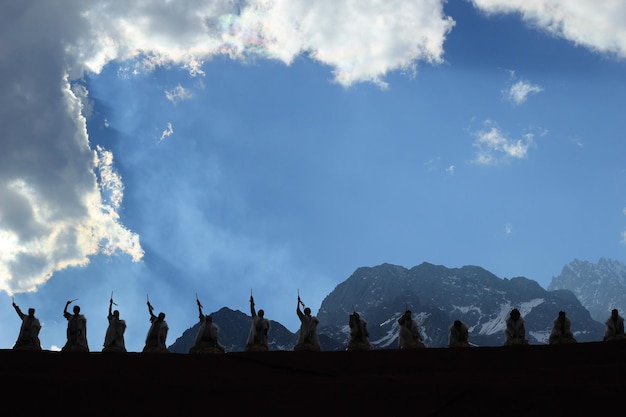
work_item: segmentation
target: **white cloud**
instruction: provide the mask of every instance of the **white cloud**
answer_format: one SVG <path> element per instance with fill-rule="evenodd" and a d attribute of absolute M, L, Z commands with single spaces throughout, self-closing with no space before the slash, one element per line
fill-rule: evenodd
<path fill-rule="evenodd" d="M 120 193 L 106 200 L 98 185 L 98 174 L 102 180 L 111 175 L 106 161 L 89 148 L 81 99 L 75 95 L 66 77 L 52 83 L 55 88 L 41 84 L 51 82 L 49 76 L 38 68 L 29 68 L 31 80 L 24 73 L 13 83 L 4 76 L 2 89 L 7 92 L 4 99 L 14 101 L 15 106 L 4 105 L 2 117 L 6 130 L 0 144 L 0 199 L 3 203 L 0 209 L 0 234 L 3 246 L 0 256 L 0 289 L 9 293 L 32 291 L 49 279 L 54 272 L 72 266 L 84 265 L 89 262 L 89 257 L 98 253 L 112 254 L 118 251 L 127 253 L 135 259 L 141 258 L 142 254 L 138 237 L 120 225 L 117 210 Z M 105 182 L 101 182 L 102 190 L 113 191 Z"/>
<path fill-rule="evenodd" d="M 189 99 L 193 97 L 193 95 L 190 90 L 186 89 L 179 84 L 174 88 L 170 90 L 165 91 L 166 98 L 175 105 L 181 102 Z"/>
<path fill-rule="evenodd" d="M 476 156 L 473 162 L 483 165 L 492 165 L 514 159 L 523 159 L 527 157 L 528 149 L 534 142 L 534 135 L 530 133 L 523 135 L 522 139 L 511 139 L 493 122 L 488 120 L 484 124 L 485 129 L 479 131 L 475 133 L 476 140 L 472 145 L 477 148 Z"/>
<path fill-rule="evenodd" d="M 347 85 L 362 81 L 370 81 L 385 86 L 383 76 L 390 71 L 399 69 L 413 71 L 418 61 L 437 63 L 442 61 L 444 39 L 454 25 L 453 19 L 443 16 L 443 0 L 427 0 L 419 2 L 394 1 L 364 1 L 356 2 L 329 0 L 309 1 L 279 0 L 275 1 L 265 0 L 254 2 L 242 12 L 241 19 L 232 27 L 236 29 L 233 34 L 240 41 L 254 34 L 263 41 L 262 45 L 270 57 L 289 63 L 299 54 L 306 53 L 313 58 L 332 67 L 336 82 Z"/>
<path fill-rule="evenodd" d="M 388 72 L 395 70 L 414 70 L 419 60 L 437 64 L 443 60 L 443 41 L 454 25 L 454 20 L 443 15 L 443 0 L 426 0 L 419 2 L 365 0 L 361 2 L 326 0 L 312 2 L 307 0 L 252 0 L 245 3 L 245 8 L 230 0 L 212 1 L 187 0 L 167 3 L 114 1 L 96 2 L 81 12 L 81 20 L 89 26 L 88 38 L 71 47 L 72 54 L 80 56 L 87 69 L 97 72 L 109 61 L 137 58 L 135 70 L 146 70 L 171 62 L 181 64 L 195 74 L 201 74 L 202 62 L 216 55 L 226 55 L 234 58 L 263 57 L 274 59 L 290 64 L 298 56 L 304 54 L 333 68 L 336 81 L 347 86 L 357 82 L 367 81 L 385 85 L 383 78 Z"/>
<path fill-rule="evenodd" d="M 444 0 L 403 1 L 277 0 L 250 0 L 242 3 L 229 0 L 130 1 L 122 0 L 66 1 L 26 0 L 15 2 L 0 2 L 0 55 L 4 59 L 0 71 L 0 121 L 3 127 L 0 150 L 0 289 L 9 292 L 28 291 L 45 282 L 57 270 L 87 263 L 91 255 L 121 251 L 138 260 L 142 254 L 138 236 L 121 225 L 118 209 L 123 189 L 120 178 L 116 176 L 111 153 L 91 147 L 85 121 L 91 110 L 87 92 L 77 81 L 87 72 L 98 72 L 111 61 L 121 62 L 121 76 L 171 65 L 186 68 L 191 75 L 201 76 L 203 63 L 218 55 L 239 59 L 270 58 L 289 64 L 302 54 L 330 67 L 335 81 L 346 87 L 359 82 L 373 82 L 384 88 L 386 74 L 395 70 L 414 72 L 421 62 L 436 64 L 443 62 L 444 42 L 455 22 L 443 13 Z M 474 0 L 474 4 L 489 12 L 520 12 L 525 20 L 592 49 L 626 56 L 626 3 L 618 2 L 535 0 Z M 524 158 L 532 138 L 510 141 L 495 127 L 478 135 L 479 160 L 489 161 L 501 155 L 511 158 Z M 172 101 L 184 98 L 174 93 Z"/>
<path fill-rule="evenodd" d="M 506 223 L 505 226 L 505 235 L 510 235 L 513 231 L 513 227 L 511 223 Z"/>
<path fill-rule="evenodd" d="M 450 175 L 452 175 L 454 174 L 456 169 L 455 165 L 449 165 L 451 166 L 447 167 L 445 171 Z"/>
<path fill-rule="evenodd" d="M 174 133 L 172 124 L 169 121 L 166 128 L 162 133 L 159 141 L 163 141 L 166 138 L 170 136 Z"/>
<path fill-rule="evenodd" d="M 530 82 L 523 80 L 514 83 L 507 89 L 503 91 L 503 93 L 506 99 L 517 105 L 523 104 L 527 99 L 530 94 L 542 92 L 543 88 L 537 85 L 531 84 Z"/>
<path fill-rule="evenodd" d="M 0 2 L 0 52 L 4 63 L 0 69 L 0 121 L 4 129 L 0 142 L 0 263 L 0 289 L 9 292 L 30 291 L 47 281 L 55 271 L 88 263 L 91 255 L 121 251 L 136 260 L 143 255 L 138 236 L 122 226 L 118 211 L 124 188 L 113 166 L 113 155 L 105 149 L 91 149 L 85 118 L 92 112 L 87 90 L 78 82 L 85 73 L 97 73 L 112 60 L 120 63 L 120 76 L 132 77 L 140 72 L 173 65 L 187 69 L 192 76 L 202 75 L 202 64 L 218 54 L 238 59 L 261 58 L 277 59 L 289 65 L 297 56 L 306 55 L 330 67 L 338 83 L 347 86 L 359 82 L 374 82 L 383 87 L 385 74 L 395 70 L 414 70 L 419 62 L 440 63 L 443 59 L 443 41 L 455 23 L 443 14 L 443 0 L 427 0 L 419 2 L 365 0 L 361 1 L 253 0 L 242 3 L 229 0 L 182 0 L 173 2 L 109 0 L 51 2 L 44 0 Z M 189 98 L 189 91 L 177 86 L 165 95 L 173 103 Z M 169 124 L 162 134 L 161 140 L 173 133 Z"/>
<path fill-rule="evenodd" d="M 620 57 L 626 57 L 626 1 L 570 0 L 472 0 L 473 4 L 488 14 L 495 13 L 519 13 L 526 22 L 541 29 L 597 52 L 615 54 Z"/>

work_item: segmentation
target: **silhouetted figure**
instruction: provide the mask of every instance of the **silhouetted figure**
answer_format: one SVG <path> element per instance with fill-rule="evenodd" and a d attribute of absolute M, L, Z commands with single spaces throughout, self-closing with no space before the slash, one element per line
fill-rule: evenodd
<path fill-rule="evenodd" d="M 624 319 L 619 314 L 618 309 L 613 309 L 609 318 L 605 321 L 606 328 L 605 332 L 604 341 L 621 340 L 626 338 L 624 328 Z"/>
<path fill-rule="evenodd" d="M 252 322 L 246 346 L 245 351 L 269 351 L 268 340 L 268 334 L 270 327 L 270 321 L 264 318 L 264 310 L 255 311 L 255 304 L 252 295 L 250 297 L 250 309 L 252 318 Z"/>
<path fill-rule="evenodd" d="M 77 304 L 73 308 L 73 314 L 71 314 L 67 311 L 67 307 L 75 300 L 66 301 L 65 307 L 62 315 L 67 319 L 68 323 L 66 334 L 67 336 L 67 341 L 62 350 L 62 352 L 89 352 L 89 348 L 88 346 L 86 325 L 87 321 L 84 315 L 80 314 L 80 308 Z"/>
<path fill-rule="evenodd" d="M 559 311 L 557 318 L 553 322 L 553 327 L 549 337 L 549 344 L 554 344 L 575 343 L 577 342 L 571 330 L 571 321 L 564 311 Z"/>
<path fill-rule="evenodd" d="M 350 337 L 348 345 L 347 350 L 371 350 L 372 346 L 369 341 L 369 333 L 367 327 L 367 322 L 363 319 L 360 316 L 357 312 L 353 312 L 349 317 Z"/>
<path fill-rule="evenodd" d="M 167 353 L 166 341 L 168 330 L 168 326 L 165 320 L 165 313 L 161 312 L 156 316 L 153 312 L 154 308 L 149 301 L 147 303 L 151 325 L 147 335 L 145 345 L 143 349 L 143 352 Z"/>
<path fill-rule="evenodd" d="M 301 322 L 297 343 L 294 348 L 294 350 L 304 350 L 319 351 L 321 350 L 317 331 L 319 321 L 316 317 L 311 315 L 311 310 L 309 307 L 305 307 L 303 313 L 300 308 L 300 304 L 304 305 L 298 295 L 296 312 Z"/>
<path fill-rule="evenodd" d="M 514 308 L 510 313 L 509 317 L 506 321 L 505 336 L 505 346 L 514 345 L 528 345 L 528 341 L 525 337 L 525 325 L 524 320 L 521 315 L 518 309 Z"/>
<path fill-rule="evenodd" d="M 28 315 L 24 314 L 16 303 L 14 301 L 12 304 L 16 311 L 22 322 L 17 340 L 13 347 L 16 350 L 42 350 L 40 345 L 39 334 L 41 327 L 40 321 L 35 316 L 35 308 L 28 308 Z"/>
<path fill-rule="evenodd" d="M 469 331 L 468 326 L 459 320 L 455 320 L 449 328 L 448 347 L 469 347 Z"/>
<path fill-rule="evenodd" d="M 124 335 L 126 328 L 126 324 L 125 320 L 121 320 L 119 316 L 119 312 L 117 309 L 112 312 L 112 306 L 114 303 L 111 296 L 108 312 L 108 320 L 109 324 L 105 336 L 102 352 L 126 352 Z"/>
<path fill-rule="evenodd" d="M 417 322 L 412 317 L 412 312 L 407 309 L 403 315 L 398 320 L 399 327 L 398 344 L 398 349 L 407 349 L 422 348 L 426 346 L 422 343 L 422 339 Z"/>
<path fill-rule="evenodd" d="M 218 326 L 214 323 L 211 315 L 204 315 L 202 311 L 202 306 L 198 299 L 197 301 L 200 325 L 196 337 L 194 345 L 190 348 L 189 353 L 225 353 L 225 348 L 218 341 Z"/>

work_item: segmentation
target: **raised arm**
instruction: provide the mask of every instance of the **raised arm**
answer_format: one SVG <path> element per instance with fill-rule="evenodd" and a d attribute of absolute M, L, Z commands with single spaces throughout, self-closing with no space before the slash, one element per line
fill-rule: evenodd
<path fill-rule="evenodd" d="M 297 303 L 297 307 L 296 312 L 301 321 L 304 316 L 300 308 L 300 306 L 302 303 L 300 298 L 298 295 Z"/>
<path fill-rule="evenodd" d="M 108 315 L 111 316 L 112 316 L 112 310 L 113 300 L 111 296 L 108 310 Z"/>
<path fill-rule="evenodd" d="M 22 319 L 26 316 L 25 315 L 21 310 L 17 304 L 13 302 L 12 304 L 16 311 L 19 317 Z"/>
<path fill-rule="evenodd" d="M 256 315 L 256 313 L 254 305 L 254 300 L 252 294 L 250 297 L 250 306 L 251 316 L 254 318 Z"/>
<path fill-rule="evenodd" d="M 197 298 L 196 302 L 197 301 L 198 310 L 199 318 L 200 321 L 203 321 L 204 317 L 202 310 L 202 306 L 199 300 Z"/>
<path fill-rule="evenodd" d="M 67 309 L 67 307 L 73 302 L 70 300 L 66 302 L 63 313 L 64 316 L 68 314 Z"/>
<path fill-rule="evenodd" d="M 156 317 L 153 312 L 153 307 L 149 301 L 147 301 L 148 310 L 149 312 L 151 321 L 155 319 Z"/>

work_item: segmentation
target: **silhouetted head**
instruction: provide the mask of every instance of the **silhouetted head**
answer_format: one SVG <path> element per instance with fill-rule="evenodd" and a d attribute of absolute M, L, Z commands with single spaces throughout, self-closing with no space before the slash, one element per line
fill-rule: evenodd
<path fill-rule="evenodd" d="M 213 322 L 212 321 L 212 316 L 210 315 L 205 315 L 205 321 L 209 323 Z"/>
<path fill-rule="evenodd" d="M 566 315 L 564 311 L 559 311 L 558 315 L 561 320 L 565 319 L 565 317 Z"/>
<path fill-rule="evenodd" d="M 79 314 L 80 312 L 80 307 L 77 305 L 76 304 L 73 308 L 74 315 L 75 314 Z"/>
<path fill-rule="evenodd" d="M 264 310 L 262 309 L 258 311 L 258 316 L 262 318 L 264 317 Z"/>
<path fill-rule="evenodd" d="M 358 313 L 357 312 L 353 312 L 349 317 L 349 322 L 350 324 L 354 323 L 358 323 L 360 321 L 360 317 Z"/>
<path fill-rule="evenodd" d="M 617 318 L 619 314 L 617 309 L 613 309 L 611 313 L 613 318 Z"/>
<path fill-rule="evenodd" d="M 311 309 L 308 307 L 307 306 L 304 310 L 304 314 L 306 315 L 310 315 L 311 313 Z"/>
<path fill-rule="evenodd" d="M 28 315 L 32 317 L 33 317 L 35 313 L 35 309 L 33 308 L 29 308 L 28 311 Z"/>
<path fill-rule="evenodd" d="M 165 317 L 165 313 L 161 312 L 160 312 L 158 316 L 158 320 L 161 321 L 163 321 Z"/>
<path fill-rule="evenodd" d="M 113 312 L 113 316 L 117 318 L 119 318 L 119 312 L 118 310 L 114 310 Z"/>
<path fill-rule="evenodd" d="M 405 317 L 410 318 L 412 315 L 412 311 L 407 309 L 404 314 Z"/>
<path fill-rule="evenodd" d="M 521 315 L 518 309 L 517 310 L 516 308 L 512 310 L 510 314 L 511 318 L 514 318 L 512 319 L 517 320 Z"/>
<path fill-rule="evenodd" d="M 462 325 L 461 321 L 459 320 L 455 320 L 454 322 L 454 326 L 457 327 L 461 327 Z"/>

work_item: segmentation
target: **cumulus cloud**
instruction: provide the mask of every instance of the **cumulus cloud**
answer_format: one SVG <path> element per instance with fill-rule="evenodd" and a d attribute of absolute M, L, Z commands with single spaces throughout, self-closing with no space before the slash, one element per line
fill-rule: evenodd
<path fill-rule="evenodd" d="M 119 209 L 123 196 L 123 181 L 115 171 L 113 153 L 103 148 L 92 149 L 85 121 L 92 111 L 89 94 L 80 80 L 85 74 L 98 73 L 111 61 L 119 62 L 120 76 L 128 76 L 160 67 L 177 66 L 185 69 L 193 76 L 202 76 L 202 64 L 218 55 L 244 60 L 259 58 L 278 60 L 290 65 L 297 56 L 304 55 L 330 67 L 336 82 L 347 87 L 358 82 L 372 82 L 384 87 L 386 74 L 396 70 L 415 71 L 419 62 L 438 63 L 443 60 L 443 42 L 455 23 L 443 13 L 443 0 L 427 0 L 419 2 L 365 0 L 360 2 L 327 0 L 253 0 L 242 2 L 227 0 L 182 0 L 173 2 L 109 0 L 51 2 L 44 0 L 0 2 L 0 55 L 4 63 L 0 67 L 0 121 L 3 127 L 0 150 L 0 289 L 10 293 L 34 290 L 49 279 L 55 271 L 88 263 L 91 255 L 125 253 L 135 260 L 141 259 L 143 254 L 138 235 L 125 228 L 120 219 Z M 174 103 L 189 98 L 189 92 L 180 86 L 166 92 L 166 98 Z M 170 136 L 173 130 L 169 124 L 160 139 Z"/>
<path fill-rule="evenodd" d="M 138 236 L 127 230 L 119 222 L 118 209 L 122 196 L 111 167 L 110 154 L 100 149 L 93 151 L 88 148 L 85 120 L 81 113 L 81 101 L 72 91 L 68 82 L 65 80 L 57 83 L 60 87 L 56 109 L 41 109 L 41 114 L 34 113 L 32 118 L 21 117 L 9 123 L 7 135 L 0 143 L 0 199 L 3 203 L 0 212 L 0 233 L 2 244 L 0 255 L 0 290 L 10 293 L 34 290 L 57 270 L 88 263 L 88 257 L 97 253 L 113 254 L 118 251 L 128 253 L 136 260 L 142 257 Z M 64 139 L 46 144 L 46 134 L 56 135 Z M 37 111 L 40 103 L 32 107 Z"/>
<path fill-rule="evenodd" d="M 144 71 L 169 62 L 180 64 L 196 74 L 202 74 L 202 63 L 216 55 L 225 55 L 236 58 L 262 57 L 276 59 L 289 64 L 298 56 L 304 54 L 332 68 L 336 81 L 346 86 L 358 82 L 367 81 L 384 85 L 384 75 L 393 70 L 414 70 L 418 61 L 437 63 L 443 60 L 443 42 L 455 23 L 451 18 L 443 15 L 443 0 L 427 0 L 420 2 L 393 0 L 383 2 L 372 0 L 358 2 L 327 0 L 312 2 L 305 0 L 253 0 L 242 3 L 227 0 L 206 2 L 195 0 L 172 2 L 152 2 L 98 1 L 81 12 L 81 16 L 89 28 L 88 39 L 82 41 L 72 49 L 75 55 L 80 55 L 88 69 L 98 72 L 108 61 L 138 58 L 134 70 Z"/>
<path fill-rule="evenodd" d="M 484 124 L 484 129 L 477 131 L 475 134 L 476 141 L 472 145 L 477 148 L 476 156 L 473 162 L 483 165 L 492 165 L 508 161 L 512 159 L 522 159 L 526 158 L 529 148 L 534 142 L 534 135 L 530 133 L 526 134 L 520 139 L 515 140 L 508 137 L 493 121 L 487 120 Z"/>
<path fill-rule="evenodd" d="M 537 85 L 535 85 L 525 80 L 521 80 L 512 84 L 509 88 L 504 90 L 503 94 L 506 99 L 517 105 L 523 104 L 527 99 L 530 94 L 542 92 L 543 88 Z"/>
<path fill-rule="evenodd" d="M 597 52 L 613 54 L 620 57 L 626 57 L 626 1 L 568 0 L 472 0 L 473 4 L 487 14 L 504 13 L 517 13 L 527 22 L 531 25 L 541 29 Z"/>
<path fill-rule="evenodd" d="M 356 2 L 324 0 L 314 2 L 306 1 L 279 0 L 252 2 L 252 6 L 245 9 L 238 24 L 246 35 L 252 29 L 262 40 L 268 55 L 289 64 L 299 54 L 305 52 L 314 59 L 332 67 L 336 82 L 347 85 L 362 81 L 370 81 L 385 86 L 384 75 L 390 71 L 400 69 L 413 71 L 418 60 L 434 63 L 442 62 L 444 39 L 455 23 L 452 19 L 443 15 L 443 0 L 427 0 L 419 2 L 393 1 L 366 1 Z M 239 40 L 242 35 L 236 31 Z"/>
<path fill-rule="evenodd" d="M 119 0 L 67 1 L 24 0 L 0 3 L 0 89 L 0 119 L 3 127 L 0 154 L 0 289 L 9 292 L 33 290 L 59 269 L 88 263 L 90 256 L 100 253 L 124 252 L 137 261 L 143 253 L 137 235 L 123 226 L 118 211 L 123 189 L 120 177 L 116 177 L 112 155 L 105 149 L 92 149 L 85 123 L 92 111 L 88 93 L 79 80 L 87 73 L 97 73 L 112 60 L 120 63 L 120 76 L 176 65 L 194 76 L 202 76 L 204 63 L 219 55 L 237 59 L 274 59 L 289 65 L 299 56 L 306 56 L 330 68 L 336 82 L 346 87 L 363 81 L 386 87 L 385 76 L 393 71 L 415 72 L 420 63 L 438 64 L 443 61 L 445 39 L 456 23 L 443 12 L 444 0 L 405 1 L 291 0 L 249 0 L 241 3 L 228 0 L 132 1 Z M 590 0 L 473 0 L 474 5 L 488 13 L 519 13 L 525 21 L 592 50 L 626 56 L 626 3 L 614 1 L 598 2 Z M 487 163 L 503 158 L 524 158 L 533 136 L 511 141 L 495 125 L 477 134 L 478 162 Z M 176 87 L 165 94 L 172 103 L 188 98 L 186 89 Z M 527 97 L 534 89 L 519 85 L 516 98 Z"/>

